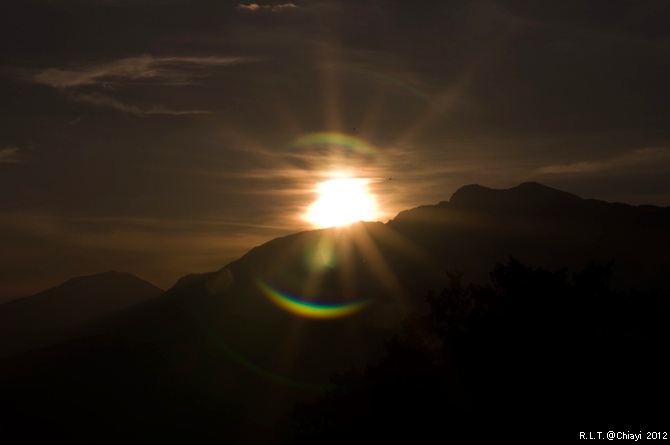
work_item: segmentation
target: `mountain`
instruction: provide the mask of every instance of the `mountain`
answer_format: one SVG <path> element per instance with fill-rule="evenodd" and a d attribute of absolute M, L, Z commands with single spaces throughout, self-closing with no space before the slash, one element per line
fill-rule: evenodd
<path fill-rule="evenodd" d="M 32 347 L 42 346 L 55 341 L 57 336 L 66 330 L 107 315 L 112 314 L 142 302 L 159 296 L 163 291 L 150 283 L 129 273 L 109 272 L 73 278 L 57 286 L 34 295 L 21 298 L 0 305 L 0 357 Z"/>
<path fill-rule="evenodd" d="M 670 254 L 665 247 L 670 239 L 670 207 L 637 206 L 586 199 L 536 183 L 529 182 L 510 189 L 496 190 L 476 185 L 465 186 L 456 191 L 449 202 L 443 202 L 435 206 L 426 206 L 402 212 L 387 225 L 422 249 L 435 253 L 442 268 L 463 270 L 475 281 L 486 280 L 488 271 L 498 262 L 503 261 L 510 255 L 519 258 L 532 265 L 556 269 L 566 266 L 574 270 L 582 268 L 590 261 L 602 262 L 615 261 L 614 285 L 623 288 L 633 285 L 648 288 L 670 289 L 670 280 L 665 269 L 670 262 Z"/>
<path fill-rule="evenodd" d="M 447 201 L 404 211 L 387 223 L 360 223 L 345 227 L 303 232 L 269 241 L 216 272 L 185 277 L 163 295 L 80 332 L 76 339 L 35 353 L 3 367 L 5 387 L 14 389 L 3 392 L 0 417 L 10 424 L 32 424 L 58 430 L 61 438 L 97 442 L 101 431 L 109 431 L 108 441 L 141 433 L 153 439 L 203 441 L 218 440 L 266 442 L 291 440 L 287 417 L 296 402 L 307 401 L 332 386 L 328 376 L 354 367 L 362 368 L 384 355 L 383 342 L 401 330 L 402 320 L 413 311 L 425 311 L 427 292 L 444 288 L 448 280 L 445 270 L 465 271 L 465 280 L 486 283 L 495 264 L 514 256 L 530 266 L 556 270 L 565 266 L 577 272 L 593 261 L 603 264 L 614 260 L 612 287 L 670 291 L 670 208 L 616 204 L 582 198 L 535 183 L 525 183 L 511 189 L 495 190 L 476 185 L 463 186 Z M 81 409 L 92 406 L 98 411 Z"/>

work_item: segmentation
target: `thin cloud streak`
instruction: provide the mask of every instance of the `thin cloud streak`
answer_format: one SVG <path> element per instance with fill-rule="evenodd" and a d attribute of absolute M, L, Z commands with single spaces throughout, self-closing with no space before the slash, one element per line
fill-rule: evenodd
<path fill-rule="evenodd" d="M 183 115 L 209 114 L 212 111 L 202 110 L 178 110 L 170 109 L 160 106 L 155 106 L 148 108 L 143 108 L 136 106 L 126 104 L 111 97 L 103 94 L 95 93 L 90 94 L 81 94 L 72 96 L 72 100 L 82 103 L 102 107 L 111 108 L 126 113 L 142 117 L 162 115 L 172 115 L 176 116 Z"/>
<path fill-rule="evenodd" d="M 602 172 L 616 169 L 624 167 L 637 166 L 654 162 L 665 161 L 670 160 L 670 150 L 664 147 L 654 147 L 652 148 L 637 149 L 627 154 L 606 159 L 591 161 L 579 161 L 574 163 L 545 166 L 538 169 L 538 173 L 545 174 L 584 174 Z"/>
<path fill-rule="evenodd" d="M 135 217 L 92 218 L 80 216 L 60 216 L 36 213 L 0 213 L 0 228 L 3 233 L 15 234 L 16 239 L 40 239 L 43 246 L 48 246 L 42 254 L 46 257 L 58 257 L 61 246 L 67 246 L 72 258 L 85 259 L 95 256 L 97 266 L 107 270 L 122 267 L 132 267 L 132 271 L 145 277 L 167 288 L 183 275 L 194 272 L 216 270 L 226 264 L 239 258 L 250 249 L 261 244 L 274 237 L 292 233 L 287 228 L 273 225 L 251 224 L 227 218 L 217 219 L 166 219 Z M 17 258 L 25 253 L 26 247 L 20 243 L 13 245 L 4 246 L 7 253 Z"/>
<path fill-rule="evenodd" d="M 0 149 L 0 163 L 19 163 L 23 161 L 19 153 L 19 148 L 14 146 L 7 146 Z"/>
<path fill-rule="evenodd" d="M 238 10 L 254 12 L 260 11 L 281 12 L 286 10 L 295 9 L 299 7 L 292 3 L 288 3 L 276 5 L 270 5 L 266 4 L 264 5 L 260 5 L 256 3 L 252 3 L 250 4 L 240 4 L 235 8 Z"/>
<path fill-rule="evenodd" d="M 118 82 L 123 82 L 143 80 L 150 80 L 158 84 L 188 84 L 187 79 L 198 76 L 195 70 L 202 68 L 226 66 L 252 62 L 257 59 L 241 57 L 157 57 L 149 55 L 141 55 L 98 64 L 91 64 L 72 69 L 54 68 L 48 68 L 32 76 L 31 81 L 60 89 L 94 85 L 103 86 L 108 86 Z"/>
<path fill-rule="evenodd" d="M 203 79 L 214 75 L 213 68 L 256 62 L 261 59 L 248 57 L 223 57 L 219 56 L 201 57 L 183 57 L 179 56 L 159 57 L 145 54 L 138 56 L 119 59 L 102 63 L 91 63 L 69 68 L 47 68 L 36 73 L 23 70 L 22 79 L 31 82 L 55 88 L 72 101 L 97 107 L 110 108 L 125 113 L 141 117 L 164 115 L 190 115 L 211 113 L 211 110 L 169 108 L 159 104 L 151 106 L 130 104 L 112 97 L 115 91 L 138 84 L 157 87 L 163 86 L 180 87 L 201 84 Z"/>
<path fill-rule="evenodd" d="M 128 271 L 144 278 L 164 289 L 171 287 L 180 277 L 192 273 L 201 273 L 219 269 L 229 263 L 238 259 L 250 249 L 267 241 L 268 237 L 264 231 L 244 230 L 229 230 L 224 233 L 206 233 L 190 232 L 166 234 L 160 231 L 155 233 L 127 228 L 102 233 L 89 233 L 65 226 L 56 221 L 41 221 L 38 225 L 39 232 L 14 229 L 0 225 L 7 239 L 16 238 L 17 242 L 4 243 L 3 250 L 7 259 L 0 261 L 3 273 L 0 277 L 0 301 L 32 294 L 56 285 L 76 275 L 84 275 L 113 270 Z M 26 247 L 25 240 L 30 246 L 39 242 L 40 249 Z M 68 255 L 63 258 L 63 249 L 66 245 Z M 16 279 L 22 275 L 25 279 L 21 282 Z M 23 263 L 31 264 L 29 271 Z"/>
<path fill-rule="evenodd" d="M 141 6 L 156 6 L 174 4 L 178 3 L 178 0 L 98 0 L 94 2 L 103 7 L 114 8 L 131 8 Z M 88 4 L 92 2 L 88 0 Z"/>
<path fill-rule="evenodd" d="M 0 213 L 0 226 L 16 229 L 37 234 L 48 234 L 58 232 L 60 236 L 69 233 L 87 233 L 91 234 L 110 233 L 121 230 L 148 233 L 158 233 L 171 232 L 175 234 L 192 232 L 201 234 L 220 233 L 233 228 L 239 228 L 274 231 L 282 230 L 283 226 L 268 224 L 255 224 L 244 221 L 228 218 L 176 219 L 167 219 L 129 216 L 125 217 L 108 217 L 56 216 L 40 213 Z"/>

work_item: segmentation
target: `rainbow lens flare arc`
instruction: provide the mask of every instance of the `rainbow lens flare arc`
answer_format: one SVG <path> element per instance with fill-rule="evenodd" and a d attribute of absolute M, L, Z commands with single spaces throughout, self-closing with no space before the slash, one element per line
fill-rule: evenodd
<path fill-rule="evenodd" d="M 362 310 L 368 305 L 368 301 L 359 301 L 343 303 L 326 303 L 305 301 L 279 291 L 264 283 L 260 282 L 258 285 L 265 295 L 276 305 L 286 311 L 302 317 L 317 319 L 333 319 L 351 315 Z"/>
<path fill-rule="evenodd" d="M 348 134 L 335 132 L 318 132 L 304 135 L 294 140 L 291 145 L 295 149 L 315 149 L 338 150 L 356 154 L 362 157 L 372 159 L 378 156 L 380 150 L 363 139 Z"/>

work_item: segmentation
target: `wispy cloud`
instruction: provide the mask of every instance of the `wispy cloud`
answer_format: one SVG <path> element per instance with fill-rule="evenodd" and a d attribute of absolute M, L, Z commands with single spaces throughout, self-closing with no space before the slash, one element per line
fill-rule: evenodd
<path fill-rule="evenodd" d="M 538 173 L 545 174 L 577 174 L 601 172 L 625 167 L 636 166 L 664 160 L 670 160 L 670 149 L 663 147 L 655 147 L 651 148 L 637 149 L 623 155 L 597 160 L 579 161 L 567 164 L 560 164 L 545 166 L 538 169 Z"/>
<path fill-rule="evenodd" d="M 201 70 L 206 68 L 247 63 L 254 60 L 250 58 L 236 57 L 157 57 L 149 55 L 136 56 L 103 63 L 82 65 L 78 67 L 66 68 L 49 68 L 32 75 L 31 81 L 61 89 L 95 85 L 106 87 L 112 86 L 116 83 L 122 83 L 132 81 L 151 81 L 158 84 L 181 85 L 191 83 L 193 78 L 204 76 Z"/>
<path fill-rule="evenodd" d="M 94 2 L 88 0 L 88 3 L 95 3 L 101 6 L 106 7 L 111 7 L 118 8 L 122 7 L 127 8 L 141 6 L 153 6 L 178 3 L 178 0 L 97 0 Z"/>
<path fill-rule="evenodd" d="M 170 86 L 177 87 L 202 83 L 204 79 L 215 74 L 214 68 L 257 61 L 259 59 L 247 57 L 223 57 L 219 56 L 201 57 L 161 56 L 141 55 L 98 63 L 92 63 L 66 67 L 53 67 L 34 72 L 24 72 L 23 76 L 25 80 L 55 88 L 71 100 L 79 103 L 112 109 L 137 116 L 176 115 L 188 115 L 209 113 L 209 110 L 183 109 L 161 105 L 130 104 L 113 96 L 119 91 L 139 83 L 148 86 Z"/>
<path fill-rule="evenodd" d="M 19 153 L 19 148 L 14 146 L 7 146 L 0 149 L 0 163 L 18 163 L 23 161 Z"/>
<path fill-rule="evenodd" d="M 229 218 L 191 219 L 163 219 L 131 216 L 103 217 L 68 216 L 39 213 L 22 213 L 0 212 L 0 229 L 7 233 L 15 233 L 43 239 L 44 250 L 39 255 L 62 255 L 58 251 L 64 244 L 70 247 L 72 254 L 85 258 L 93 254 L 99 256 L 101 251 L 106 252 L 105 256 L 109 268 L 130 267 L 133 271 L 149 277 L 160 276 L 164 286 L 169 286 L 181 275 L 196 271 L 215 270 L 238 258 L 250 249 L 275 237 L 291 233 L 285 227 L 257 224 L 248 224 L 243 221 Z M 6 247 L 20 254 L 25 248 L 18 244 Z"/>
<path fill-rule="evenodd" d="M 98 93 L 80 94 L 72 96 L 73 101 L 101 107 L 108 107 L 126 113 L 142 117 L 162 115 L 187 115 L 206 114 L 211 112 L 206 110 L 175 110 L 159 106 L 155 106 L 144 108 L 138 106 L 126 104 L 118 100 L 106 95 Z"/>
<path fill-rule="evenodd" d="M 0 301 L 9 297 L 32 294 L 62 282 L 74 275 L 83 275 L 109 270 L 130 271 L 165 289 L 171 287 L 179 277 L 189 273 L 214 271 L 237 259 L 250 249 L 277 236 L 288 234 L 285 229 L 262 226 L 250 226 L 241 221 L 221 219 L 166 219 L 135 217 L 92 217 L 45 214 L 37 212 L 0 212 L 0 233 L 4 234 L 2 250 L 6 257 L 0 277 Z M 42 270 L 44 274 L 30 275 L 25 270 Z M 67 257 L 63 256 L 63 246 L 67 246 Z"/>
<path fill-rule="evenodd" d="M 249 11 L 253 12 L 260 11 L 281 12 L 286 10 L 295 9 L 299 7 L 293 3 L 289 3 L 274 5 L 264 4 L 266 5 L 260 5 L 256 3 L 251 3 L 249 4 L 240 4 L 235 8 L 238 10 Z"/>

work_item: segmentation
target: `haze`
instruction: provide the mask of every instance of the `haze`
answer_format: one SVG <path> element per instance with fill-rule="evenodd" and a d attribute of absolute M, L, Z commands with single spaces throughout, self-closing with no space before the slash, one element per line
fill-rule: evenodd
<path fill-rule="evenodd" d="M 186 273 L 215 270 L 268 239 L 314 227 L 302 217 L 317 197 L 314 190 L 334 172 L 345 170 L 366 183 L 378 207 L 375 219 L 386 221 L 405 208 L 444 201 L 461 185 L 475 183 L 502 188 L 533 180 L 586 197 L 637 204 L 670 205 L 669 106 L 670 51 L 669 10 L 665 1 L 441 2 L 420 5 L 401 1 L 313 1 L 259 4 L 206 0 L 73 0 L 63 2 L 5 0 L 0 7 L 0 114 L 0 301 L 34 293 L 76 276 L 111 270 L 130 271 L 165 289 Z"/>

